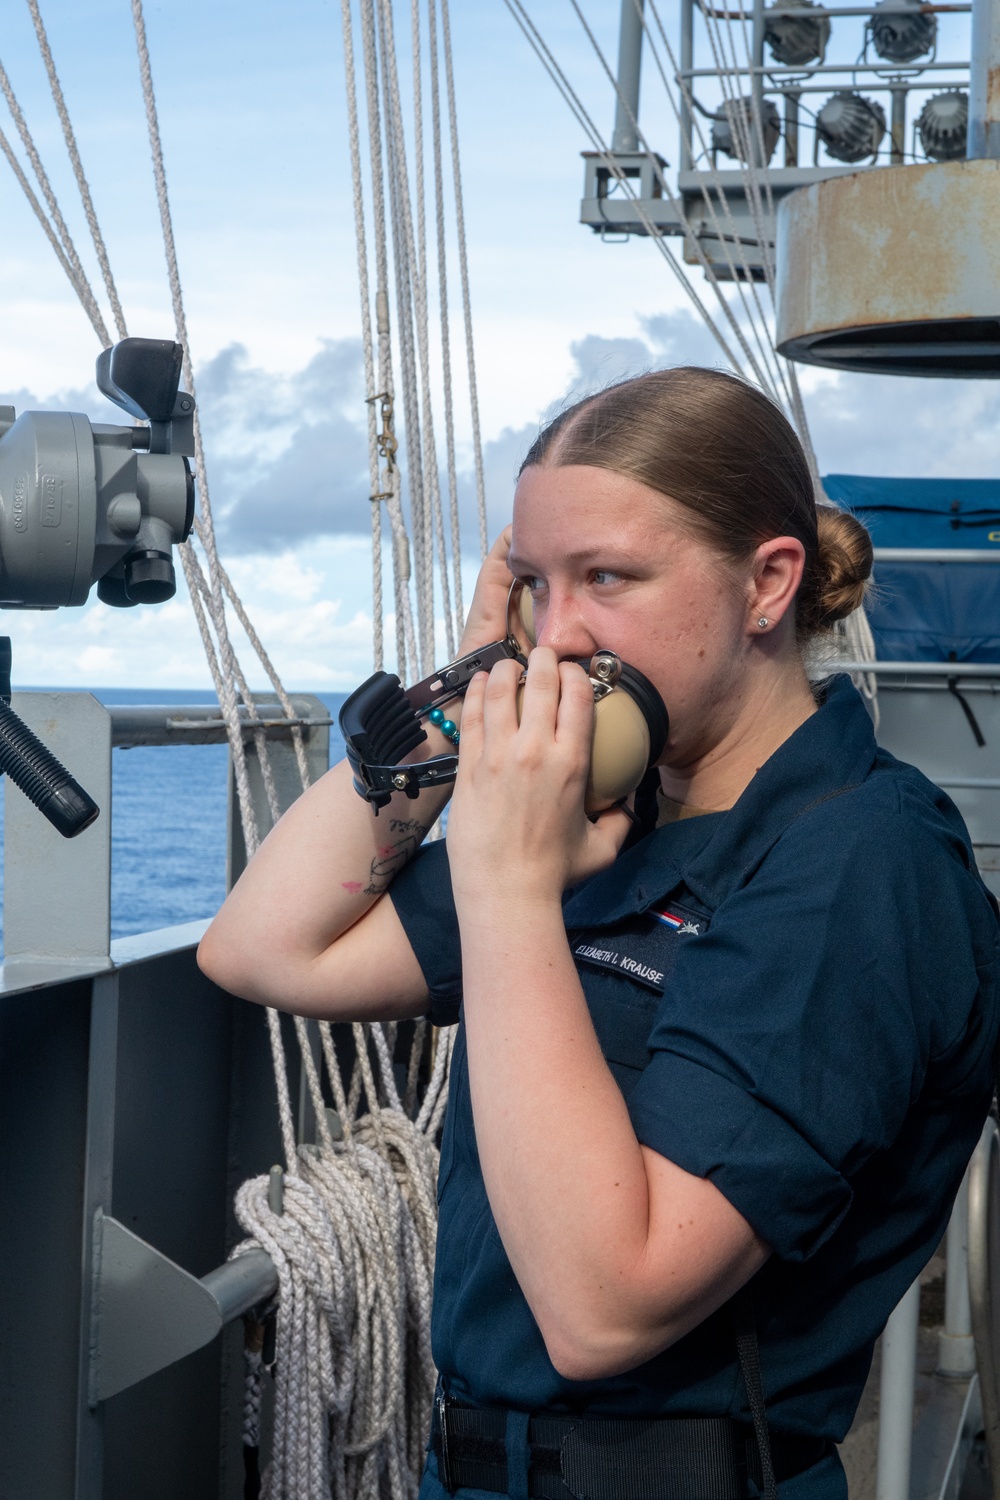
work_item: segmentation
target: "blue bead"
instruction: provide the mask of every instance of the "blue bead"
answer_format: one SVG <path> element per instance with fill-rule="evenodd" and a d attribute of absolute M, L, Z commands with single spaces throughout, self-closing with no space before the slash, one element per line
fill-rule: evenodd
<path fill-rule="evenodd" d="M 449 719 L 445 719 L 440 725 L 441 732 L 448 738 L 452 738 L 457 733 L 457 727 L 454 722 Z"/>
<path fill-rule="evenodd" d="M 439 708 L 432 708 L 428 715 L 429 721 L 436 726 L 440 726 L 443 724 L 445 717 L 443 710 Z"/>

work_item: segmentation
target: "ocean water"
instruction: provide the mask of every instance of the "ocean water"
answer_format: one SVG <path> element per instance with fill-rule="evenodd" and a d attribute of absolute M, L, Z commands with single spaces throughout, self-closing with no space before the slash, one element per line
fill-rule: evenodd
<path fill-rule="evenodd" d="M 112 750 L 112 938 L 120 937 L 208 917 L 217 910 L 225 895 L 228 750 L 224 744 L 138 747 Z M 209 692 L 96 688 L 90 691 L 104 704 L 212 704 L 216 698 Z M 343 745 L 336 723 L 331 728 L 331 764 L 343 757 Z M 318 694 L 335 720 L 345 694 Z M 0 796 L 0 829 L 4 801 Z"/>

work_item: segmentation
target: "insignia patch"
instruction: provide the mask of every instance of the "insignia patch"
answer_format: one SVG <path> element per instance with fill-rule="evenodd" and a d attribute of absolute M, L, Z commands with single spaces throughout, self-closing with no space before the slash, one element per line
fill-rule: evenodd
<path fill-rule="evenodd" d="M 650 913 L 655 919 L 679 933 L 699 935 L 702 929 L 701 924 L 663 907 L 662 910 L 651 909 Z"/>

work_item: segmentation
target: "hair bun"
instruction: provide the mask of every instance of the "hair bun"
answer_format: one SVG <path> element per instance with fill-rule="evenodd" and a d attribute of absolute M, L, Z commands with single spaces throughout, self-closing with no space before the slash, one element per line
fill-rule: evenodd
<path fill-rule="evenodd" d="M 849 512 L 828 504 L 819 504 L 817 508 L 818 546 L 812 569 L 812 586 L 808 591 L 812 608 L 807 619 L 799 622 L 809 631 L 826 629 L 861 607 L 873 568 L 873 548 L 870 534 L 864 525 Z"/>

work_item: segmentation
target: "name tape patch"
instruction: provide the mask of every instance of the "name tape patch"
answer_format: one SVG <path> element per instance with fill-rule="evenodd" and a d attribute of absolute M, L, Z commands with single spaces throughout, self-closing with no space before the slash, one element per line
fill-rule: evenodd
<path fill-rule="evenodd" d="M 707 930 L 709 918 L 673 902 L 628 919 L 613 930 L 591 931 L 578 934 L 572 944 L 572 950 L 577 960 L 626 977 L 662 994 L 673 970 L 680 949 L 679 939 L 690 940 Z"/>
<path fill-rule="evenodd" d="M 617 969 L 662 990 L 665 977 L 664 971 L 655 968 L 628 954 L 614 949 L 598 947 L 585 941 L 577 944 L 574 950 L 577 957 L 585 959 L 605 967 Z"/>

